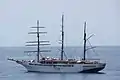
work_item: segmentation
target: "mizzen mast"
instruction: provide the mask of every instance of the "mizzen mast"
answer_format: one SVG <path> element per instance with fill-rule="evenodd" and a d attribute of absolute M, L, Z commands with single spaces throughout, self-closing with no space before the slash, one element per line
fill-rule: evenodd
<path fill-rule="evenodd" d="M 87 59 L 86 58 L 86 21 L 84 24 L 84 56 L 83 60 Z"/>

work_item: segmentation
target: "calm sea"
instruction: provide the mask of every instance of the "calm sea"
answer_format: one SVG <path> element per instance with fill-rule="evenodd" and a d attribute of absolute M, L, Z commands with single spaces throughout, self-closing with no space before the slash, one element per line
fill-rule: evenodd
<path fill-rule="evenodd" d="M 27 72 L 27 71 L 24 67 L 20 65 L 15 63 L 15 62 L 8 61 L 7 58 L 24 59 L 28 59 L 35 58 L 36 53 L 28 54 L 24 53 L 24 50 L 29 50 L 28 48 L 20 47 L 0 47 L 0 80 L 120 80 L 120 47 L 115 47 L 110 46 L 112 47 L 97 47 L 95 53 L 91 50 L 87 52 L 87 57 L 90 58 L 99 58 L 103 61 L 107 63 L 106 68 L 99 73 L 84 73 L 66 74 L 59 74 L 41 73 L 37 73 Z M 83 48 L 79 47 L 67 47 L 65 48 L 65 52 L 67 56 L 67 57 L 72 58 L 82 58 L 83 54 Z M 44 53 L 41 55 L 46 56 L 54 56 L 58 57 L 60 56 L 59 47 L 53 47 L 49 49 L 53 50 L 49 53 Z"/>

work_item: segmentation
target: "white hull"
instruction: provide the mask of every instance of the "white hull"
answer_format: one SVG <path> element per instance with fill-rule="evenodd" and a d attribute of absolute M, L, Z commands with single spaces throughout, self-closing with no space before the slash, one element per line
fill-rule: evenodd
<path fill-rule="evenodd" d="M 32 63 L 32 65 L 31 65 L 27 62 L 20 62 L 19 64 L 23 65 L 28 71 L 33 72 L 42 72 L 49 73 L 47 72 L 54 73 L 71 73 L 86 72 L 97 72 L 103 69 L 104 69 L 105 65 L 105 63 L 93 64 L 57 64 L 57 67 L 54 63 L 54 67 L 53 64 L 51 67 L 51 64 L 44 65 L 39 63 Z M 66 66 L 68 65 L 73 65 L 71 66 Z M 62 66 L 63 65 L 65 66 Z"/>

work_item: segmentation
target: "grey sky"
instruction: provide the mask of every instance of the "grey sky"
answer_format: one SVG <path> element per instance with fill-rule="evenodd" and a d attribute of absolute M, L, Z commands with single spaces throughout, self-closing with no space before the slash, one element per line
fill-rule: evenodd
<path fill-rule="evenodd" d="M 120 45 L 120 0 L 0 0 L 0 46 L 23 46 L 25 45 L 25 41 L 29 41 L 30 39 L 34 40 L 34 37 L 30 37 L 30 35 L 26 34 L 30 31 L 31 31 L 29 27 L 31 26 L 35 26 L 36 24 L 36 20 L 40 20 L 41 25 L 46 27 L 47 28 L 42 31 L 46 31 L 49 33 L 45 36 L 47 37 L 42 36 L 42 39 L 46 39 L 51 41 L 52 46 L 59 46 L 58 41 L 60 38 L 60 32 L 61 26 L 60 28 L 61 20 L 61 15 L 64 11 L 65 19 L 65 41 L 66 45 L 71 46 L 81 46 L 82 44 L 81 39 L 82 41 L 83 35 L 83 25 L 84 21 L 87 21 L 87 28 L 88 34 L 90 34 L 94 33 L 96 35 L 91 39 L 90 40 L 93 45 Z"/>

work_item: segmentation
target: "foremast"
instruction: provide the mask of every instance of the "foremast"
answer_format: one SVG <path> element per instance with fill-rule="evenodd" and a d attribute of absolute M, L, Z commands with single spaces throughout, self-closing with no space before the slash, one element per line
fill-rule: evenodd
<path fill-rule="evenodd" d="M 37 20 L 37 26 L 33 27 L 30 28 L 36 28 L 38 30 L 35 32 L 30 32 L 27 34 L 37 34 L 37 41 L 30 41 L 26 43 L 32 43 L 34 44 L 29 44 L 25 46 L 37 46 L 37 50 L 33 51 L 24 51 L 28 53 L 32 52 L 36 52 L 37 54 L 37 62 L 39 62 L 41 56 L 41 59 L 43 57 L 41 53 L 42 52 L 50 52 L 50 50 L 40 50 L 40 46 L 45 45 L 51 45 L 49 44 L 42 44 L 50 41 L 40 40 L 40 34 L 44 34 L 48 32 L 42 32 L 41 33 L 40 28 L 44 28 L 46 27 L 41 27 L 39 24 L 39 20 Z"/>
<path fill-rule="evenodd" d="M 37 20 L 37 36 L 38 40 L 37 43 L 38 41 L 37 52 L 37 62 L 39 62 L 40 49 L 39 46 L 40 45 L 39 42 L 39 20 Z"/>

